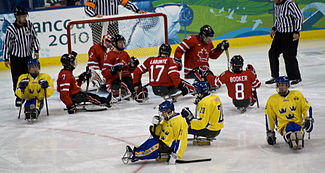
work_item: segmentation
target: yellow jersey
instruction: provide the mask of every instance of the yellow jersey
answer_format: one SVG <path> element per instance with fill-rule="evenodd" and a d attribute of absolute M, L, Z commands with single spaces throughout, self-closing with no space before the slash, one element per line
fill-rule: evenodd
<path fill-rule="evenodd" d="M 268 130 L 274 131 L 275 127 L 277 123 L 278 133 L 282 134 L 283 129 L 288 122 L 293 122 L 301 126 L 303 126 L 303 122 L 306 118 L 307 116 L 307 112 L 311 107 L 307 100 L 304 97 L 300 91 L 291 90 L 285 97 L 278 95 L 280 94 L 275 94 L 269 97 L 265 108 L 266 128 Z"/>

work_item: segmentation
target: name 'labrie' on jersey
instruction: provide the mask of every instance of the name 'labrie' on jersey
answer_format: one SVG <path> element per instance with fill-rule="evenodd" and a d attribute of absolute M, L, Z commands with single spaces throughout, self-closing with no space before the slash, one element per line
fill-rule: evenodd
<path fill-rule="evenodd" d="M 247 71 L 243 71 L 239 74 L 234 73 L 230 71 L 226 71 L 224 72 L 219 76 L 215 79 L 215 84 L 219 86 L 220 86 L 225 83 L 228 89 L 228 96 L 234 99 L 239 100 L 244 100 L 250 97 L 252 97 L 252 88 L 256 89 L 256 88 L 260 87 L 261 83 L 260 82 L 257 78 L 257 75 L 251 70 L 245 70 Z"/>
<path fill-rule="evenodd" d="M 300 91 L 292 90 L 284 97 L 279 95 L 280 94 L 275 94 L 270 97 L 267 102 L 265 109 L 266 126 L 267 130 L 271 130 L 272 132 L 275 128 L 276 123 L 277 124 L 278 132 L 282 134 L 283 129 L 288 122 L 293 122 L 301 126 L 303 126 L 303 122 L 307 117 L 307 111 L 311 116 L 311 107 Z"/>
<path fill-rule="evenodd" d="M 133 84 L 137 84 L 140 83 L 141 79 L 141 75 L 146 72 L 149 71 L 149 82 L 150 86 L 164 86 L 169 87 L 174 86 L 176 89 L 181 82 L 180 75 L 178 70 L 176 64 L 172 58 L 166 57 L 149 57 L 149 58 L 145 60 L 143 64 L 139 66 L 135 69 L 134 74 Z"/>

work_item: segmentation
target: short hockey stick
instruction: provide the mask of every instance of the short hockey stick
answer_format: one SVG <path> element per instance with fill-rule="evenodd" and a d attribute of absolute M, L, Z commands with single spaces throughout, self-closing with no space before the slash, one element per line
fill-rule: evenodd
<path fill-rule="evenodd" d="M 46 106 L 47 116 L 49 116 L 48 106 L 47 97 L 47 93 L 46 88 L 44 88 L 45 100 Z"/>
<path fill-rule="evenodd" d="M 229 52 L 227 48 L 225 51 L 227 58 L 227 62 L 228 72 L 230 70 L 229 63 Z"/>
<path fill-rule="evenodd" d="M 188 160 L 176 160 L 176 163 L 188 163 L 203 162 L 209 161 L 213 160 L 210 158 L 206 158 L 208 159 L 202 159 Z"/>

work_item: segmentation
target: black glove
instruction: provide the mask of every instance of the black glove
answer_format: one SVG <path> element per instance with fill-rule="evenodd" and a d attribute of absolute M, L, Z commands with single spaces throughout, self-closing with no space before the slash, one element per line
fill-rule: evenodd
<path fill-rule="evenodd" d="M 306 132 L 310 133 L 313 129 L 313 127 L 314 119 L 311 117 L 307 117 L 305 120 L 304 124 L 304 128 L 306 131 Z"/>
<path fill-rule="evenodd" d="M 222 53 L 225 49 L 226 51 L 229 47 L 229 44 L 228 40 L 223 40 L 222 42 L 217 45 L 217 49 L 219 49 Z"/>
<path fill-rule="evenodd" d="M 183 96 L 189 93 L 191 91 L 189 89 L 184 82 L 181 82 L 177 88 L 182 91 L 182 94 Z"/>
<path fill-rule="evenodd" d="M 122 63 L 118 63 L 118 64 L 113 65 L 110 70 L 111 74 L 115 75 L 116 73 L 117 75 L 117 72 L 122 70 L 123 68 L 123 64 Z"/>
<path fill-rule="evenodd" d="M 267 141 L 269 145 L 273 145 L 276 144 L 276 140 L 275 133 L 274 131 L 268 131 L 267 134 Z"/>
<path fill-rule="evenodd" d="M 73 114 L 77 112 L 77 109 L 75 105 L 74 105 L 67 107 L 67 109 L 69 114 Z"/>
<path fill-rule="evenodd" d="M 189 125 L 190 123 L 190 122 L 194 117 L 192 113 L 188 107 L 186 107 L 182 109 L 181 113 L 182 117 L 184 117 Z"/>
<path fill-rule="evenodd" d="M 19 84 L 19 88 L 22 90 L 25 90 L 29 83 L 30 79 L 26 78 L 25 78 L 21 80 Z"/>
<path fill-rule="evenodd" d="M 174 60 L 177 66 L 179 71 L 183 70 L 182 69 L 182 60 L 178 58 L 174 58 Z"/>
<path fill-rule="evenodd" d="M 130 60 L 129 65 L 131 69 L 135 69 L 139 64 L 139 60 L 136 58 L 132 56 L 131 58 L 131 62 Z"/>
<path fill-rule="evenodd" d="M 40 86 L 41 84 L 41 88 L 48 88 L 49 86 L 49 84 L 47 80 L 46 79 L 43 79 L 39 80 L 39 82 Z"/>

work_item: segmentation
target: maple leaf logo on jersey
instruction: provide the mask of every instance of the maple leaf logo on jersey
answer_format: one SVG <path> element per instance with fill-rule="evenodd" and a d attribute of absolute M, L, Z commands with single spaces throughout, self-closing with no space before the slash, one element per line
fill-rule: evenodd
<path fill-rule="evenodd" d="M 198 56 L 200 60 L 199 61 L 203 62 L 207 62 L 208 60 L 208 51 L 204 48 L 202 48 L 201 51 L 198 52 L 197 56 Z"/>

